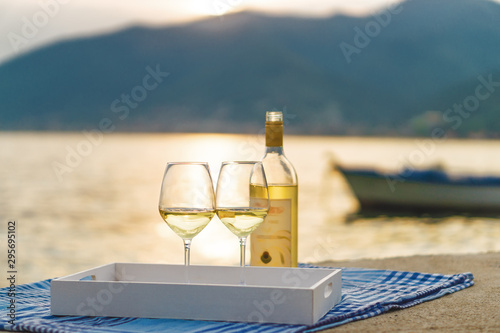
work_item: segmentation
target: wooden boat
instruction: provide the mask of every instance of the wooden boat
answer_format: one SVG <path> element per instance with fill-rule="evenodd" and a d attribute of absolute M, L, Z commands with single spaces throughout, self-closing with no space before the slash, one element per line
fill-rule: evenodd
<path fill-rule="evenodd" d="M 343 174 L 360 204 L 362 210 L 390 210 L 428 212 L 444 211 L 449 212 L 500 212 L 500 177 L 478 177 L 474 176 L 452 177 L 442 170 L 415 170 L 409 169 L 399 173 L 385 173 L 370 169 L 349 169 L 337 166 L 337 170 Z"/>

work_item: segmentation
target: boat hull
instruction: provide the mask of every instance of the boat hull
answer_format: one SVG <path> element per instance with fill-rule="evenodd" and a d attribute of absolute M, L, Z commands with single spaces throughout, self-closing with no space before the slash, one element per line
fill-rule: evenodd
<path fill-rule="evenodd" d="M 384 209 L 399 210 L 409 210 L 423 212 L 429 211 L 480 212 L 500 212 L 500 186 L 478 186 L 463 184 L 423 182 L 387 175 L 379 175 L 359 173 L 354 171 L 341 170 L 363 209 L 378 210 Z"/>

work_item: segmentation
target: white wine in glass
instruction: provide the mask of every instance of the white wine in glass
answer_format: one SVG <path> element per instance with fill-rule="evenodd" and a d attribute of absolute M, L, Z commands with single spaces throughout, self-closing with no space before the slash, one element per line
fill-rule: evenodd
<path fill-rule="evenodd" d="M 203 162 L 172 162 L 167 164 L 163 179 L 160 196 L 159 205 L 159 211 L 161 216 L 173 231 L 183 239 L 185 252 L 184 261 L 187 267 L 190 263 L 190 248 L 192 239 L 206 227 L 215 214 L 215 197 L 208 164 Z"/>
<path fill-rule="evenodd" d="M 251 162 L 224 162 L 222 164 L 217 185 L 216 198 L 216 206 L 217 214 L 222 223 L 234 234 L 240 239 L 240 266 L 245 266 L 246 238 L 264 221 L 269 209 L 268 189 L 263 167 L 261 162 L 249 161 Z"/>
<path fill-rule="evenodd" d="M 218 217 L 229 230 L 234 234 L 239 237 L 246 237 L 252 233 L 264 220 L 267 214 L 268 210 L 259 210 L 244 208 L 227 208 L 223 209 L 219 209 L 217 212 Z"/>
<path fill-rule="evenodd" d="M 172 230 L 183 239 L 191 239 L 204 229 L 216 213 L 212 210 L 198 209 L 160 209 L 160 214 Z"/>

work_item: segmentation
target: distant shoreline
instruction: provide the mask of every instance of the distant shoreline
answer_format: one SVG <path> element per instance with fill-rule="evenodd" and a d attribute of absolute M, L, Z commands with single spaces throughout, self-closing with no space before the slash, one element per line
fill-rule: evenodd
<path fill-rule="evenodd" d="M 406 140 L 434 140 L 429 136 L 414 136 L 392 135 L 380 135 L 374 134 L 356 135 L 342 134 L 292 133 L 285 133 L 285 137 L 327 138 L 373 140 L 371 139 L 384 140 L 393 140 L 397 139 Z M 177 131 L 157 131 L 135 130 L 118 130 L 108 133 L 104 135 L 110 135 L 114 134 L 121 135 L 125 134 L 148 135 L 242 135 L 240 136 L 254 135 L 259 136 L 260 134 L 256 126 L 256 131 L 234 132 L 215 132 Z M 21 134 L 25 133 L 42 134 L 79 134 L 89 129 L 60 130 L 54 129 L 0 129 L 0 135 L 5 134 Z M 463 137 L 455 136 L 444 139 L 434 139 L 435 142 L 460 141 L 468 141 L 479 142 L 483 141 L 490 142 L 500 141 L 500 137 L 481 137 L 475 136 Z"/>

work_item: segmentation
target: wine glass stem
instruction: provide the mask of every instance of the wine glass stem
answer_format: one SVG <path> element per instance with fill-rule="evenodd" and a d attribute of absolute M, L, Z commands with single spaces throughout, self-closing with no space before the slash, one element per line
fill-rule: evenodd
<path fill-rule="evenodd" d="M 245 260 L 246 246 L 246 242 L 247 238 L 245 237 L 241 237 L 240 240 L 240 265 L 241 267 L 245 266 Z"/>
<path fill-rule="evenodd" d="M 184 250 L 185 248 L 184 254 L 185 252 L 184 258 L 185 266 L 189 266 L 190 264 L 190 253 L 191 239 L 184 239 Z"/>

